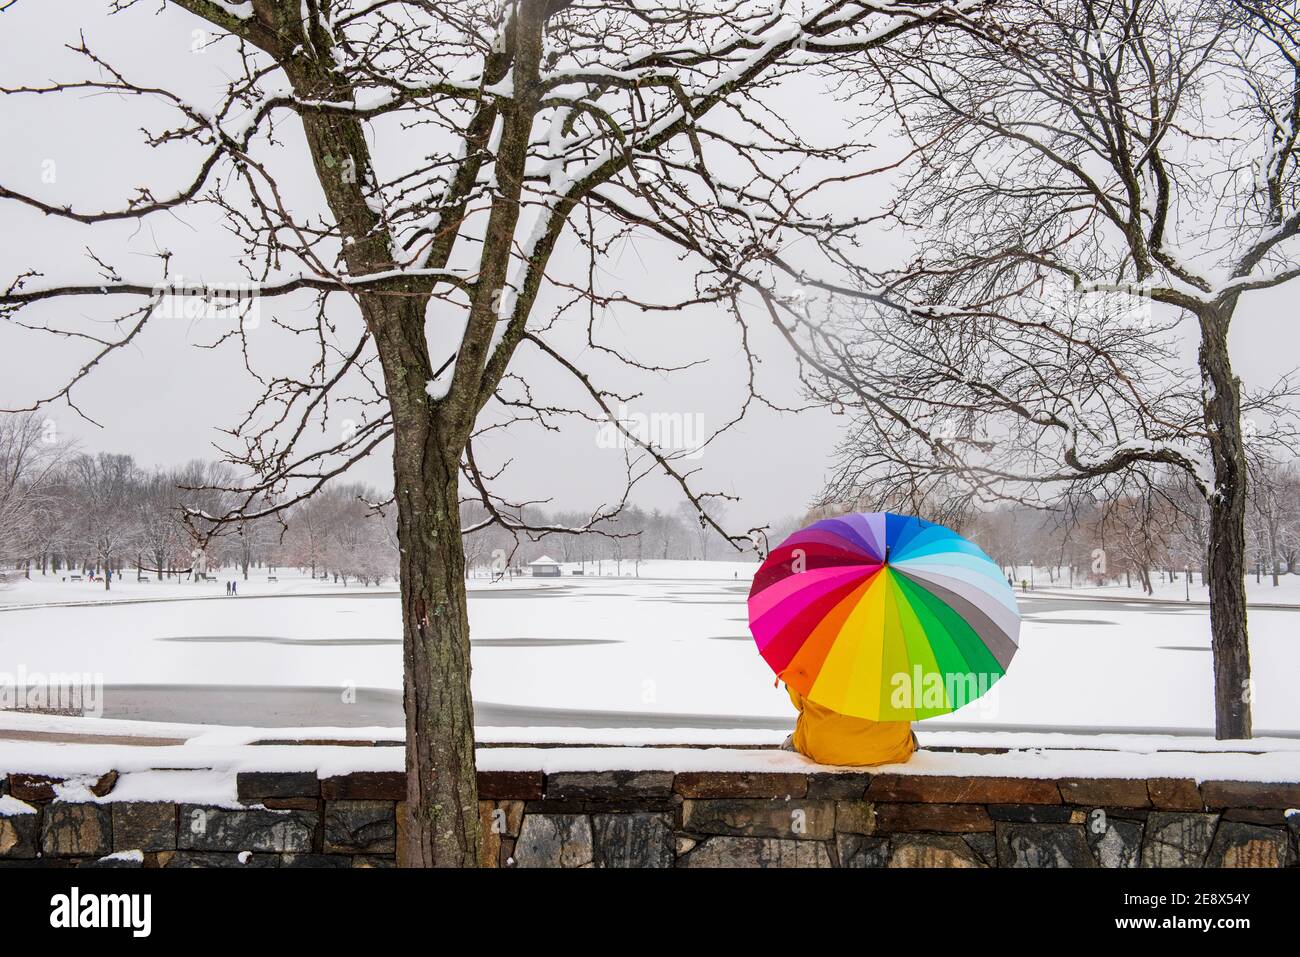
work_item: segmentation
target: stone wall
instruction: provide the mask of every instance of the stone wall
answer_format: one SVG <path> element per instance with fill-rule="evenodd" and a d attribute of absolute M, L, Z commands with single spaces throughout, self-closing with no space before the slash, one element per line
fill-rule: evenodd
<path fill-rule="evenodd" d="M 1295 867 L 1300 824 L 1300 784 L 1174 779 L 1049 779 L 838 773 L 614 771 L 548 774 L 538 771 L 484 771 L 479 779 L 485 865 L 497 867 L 1062 867 Z M 405 782 L 400 772 L 362 772 L 323 778 L 310 772 L 239 772 L 236 806 L 114 800 L 115 772 L 68 788 L 47 777 L 15 774 L 0 782 L 0 866 L 231 867 L 391 867 L 398 861 Z"/>

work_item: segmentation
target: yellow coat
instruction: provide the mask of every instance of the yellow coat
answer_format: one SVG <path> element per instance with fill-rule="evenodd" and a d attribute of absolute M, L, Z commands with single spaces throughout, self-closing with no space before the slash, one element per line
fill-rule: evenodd
<path fill-rule="evenodd" d="M 843 715 L 803 698 L 795 689 L 787 685 L 788 694 L 799 714 L 792 742 L 795 749 L 818 763 L 832 765 L 863 766 L 906 762 L 916 749 L 916 740 L 911 730 L 910 722 L 902 721 L 879 722 Z"/>

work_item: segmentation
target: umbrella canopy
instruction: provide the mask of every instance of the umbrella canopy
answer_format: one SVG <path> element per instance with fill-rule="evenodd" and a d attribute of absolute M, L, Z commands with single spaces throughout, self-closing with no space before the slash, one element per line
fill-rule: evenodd
<path fill-rule="evenodd" d="M 1020 617 L 1013 592 L 998 567 L 979 547 L 941 525 L 891 513 L 861 513 L 819 521 L 791 535 L 769 554 L 755 576 L 748 600 L 751 631 L 762 656 L 777 675 L 807 699 L 839 713 L 874 720 L 913 720 L 952 712 L 982 694 L 1004 674 L 1018 646 Z"/>

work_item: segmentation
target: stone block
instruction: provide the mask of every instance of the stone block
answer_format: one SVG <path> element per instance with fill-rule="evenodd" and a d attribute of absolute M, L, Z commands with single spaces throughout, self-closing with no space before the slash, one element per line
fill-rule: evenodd
<path fill-rule="evenodd" d="M 123 802 L 111 804 L 113 851 L 124 851 L 136 849 L 143 851 L 175 850 L 177 846 L 177 810 L 175 805 L 168 803 L 146 803 Z"/>
<path fill-rule="evenodd" d="M 302 772 L 238 772 L 236 780 L 238 801 L 245 804 L 263 803 L 267 799 L 317 798 L 321 792 L 321 781 L 314 771 Z"/>
<path fill-rule="evenodd" d="M 235 810 L 195 805 L 181 805 L 179 810 L 178 833 L 178 847 L 182 850 L 228 852 L 256 851 L 282 853 L 305 853 L 313 850 L 315 830 L 320 816 L 314 812 L 253 809 Z"/>
<path fill-rule="evenodd" d="M 964 841 L 973 850 L 984 865 L 991 867 L 997 867 L 997 846 L 994 834 L 990 832 L 973 832 L 961 835 Z"/>
<path fill-rule="evenodd" d="M 395 854 L 396 835 L 395 802 L 374 800 L 339 800 L 325 802 L 323 849 L 325 853 L 342 853 Z"/>
<path fill-rule="evenodd" d="M 594 842 L 594 862 L 597 867 L 610 868 L 665 868 L 674 866 L 675 851 L 671 817 L 666 814 L 640 813 L 620 813 L 616 814 L 596 814 L 591 817 Z"/>
<path fill-rule="evenodd" d="M 8 776 L 8 793 L 14 797 L 25 802 L 41 802 L 53 800 L 55 796 L 54 788 L 56 784 L 61 784 L 64 779 L 41 775 L 17 773 Z"/>
<path fill-rule="evenodd" d="M 1229 821 L 1275 827 L 1286 827 L 1286 812 L 1282 809 L 1232 808 L 1224 811 L 1221 817 L 1222 821 Z"/>
<path fill-rule="evenodd" d="M 859 800 L 842 800 L 836 802 L 835 829 L 838 833 L 869 835 L 874 834 L 876 827 L 875 806 L 870 802 Z"/>
<path fill-rule="evenodd" d="M 998 822 L 995 826 L 999 865 L 1006 867 L 1029 868 L 1095 868 L 1096 863 L 1085 838 L 1083 826 L 1064 824 L 1023 824 Z"/>
<path fill-rule="evenodd" d="M 0 815 L 0 858 L 23 859 L 31 859 L 36 857 L 40 832 L 40 816 L 37 809 L 9 794 L 5 800 L 5 810 Z"/>
<path fill-rule="evenodd" d="M 503 826 L 498 829 L 497 823 L 494 819 L 495 807 L 495 802 L 482 800 L 478 801 L 479 813 L 480 843 L 479 863 L 480 867 L 496 868 L 500 859 L 501 837 L 504 832 Z"/>
<path fill-rule="evenodd" d="M 891 840 L 888 867 L 893 868 L 977 868 L 985 866 L 975 852 L 961 837 L 948 835 L 896 835 Z"/>
<path fill-rule="evenodd" d="M 555 868 L 574 868 L 589 865 L 593 862 L 593 837 L 589 818 L 585 815 L 551 815 L 525 814 L 514 854 L 515 866 L 526 868 L 550 867 Z"/>
<path fill-rule="evenodd" d="M 1218 814 L 1182 812 L 1154 812 L 1148 816 L 1141 855 L 1141 867 L 1202 867 L 1209 850 L 1218 821 Z"/>
<path fill-rule="evenodd" d="M 546 777 L 545 796 L 546 801 L 633 801 L 649 798 L 669 798 L 673 792 L 673 774 L 669 771 L 604 771 L 606 772 L 554 773 Z"/>
<path fill-rule="evenodd" d="M 503 852 L 507 841 L 513 849 L 513 839 L 518 837 L 524 814 L 525 803 L 521 801 L 486 801 L 479 801 L 481 837 L 480 864 L 485 867 L 503 866 L 505 860 L 512 852 Z"/>
<path fill-rule="evenodd" d="M 1056 782 L 1064 803 L 1088 806 L 1145 808 L 1151 805 L 1147 781 L 1143 779 L 1067 779 Z"/>
<path fill-rule="evenodd" d="M 1090 849 L 1098 865 L 1104 868 L 1136 868 L 1140 862 L 1144 824 L 1117 818 L 1107 813 L 1103 807 L 1090 810 L 1085 826 L 1085 835 Z"/>
<path fill-rule="evenodd" d="M 889 849 L 889 838 L 875 837 L 854 833 L 836 833 L 836 849 L 840 868 L 882 868 L 888 866 L 890 854 Z"/>
<path fill-rule="evenodd" d="M 327 778 L 320 781 L 320 795 L 328 800 L 370 800 L 403 801 L 407 798 L 405 773 L 400 771 L 392 772 L 356 772 Z"/>
<path fill-rule="evenodd" d="M 994 777 L 970 777 L 881 774 L 873 778 L 865 796 L 871 800 L 894 803 L 923 802 L 927 803 L 1024 804 L 1052 805 L 1061 803 L 1060 793 L 1054 781 L 1045 779 Z"/>
<path fill-rule="evenodd" d="M 112 852 L 110 810 L 104 805 L 85 803 L 70 803 L 54 802 L 44 809 L 41 841 L 43 854 L 52 857 L 99 857 Z"/>
<path fill-rule="evenodd" d="M 714 836 L 703 841 L 678 860 L 678 866 L 689 868 L 830 868 L 832 864 L 827 846 L 821 842 L 759 837 Z"/>
<path fill-rule="evenodd" d="M 836 810 L 835 802 L 823 800 L 690 799 L 682 804 L 682 830 L 699 834 L 785 838 L 797 840 L 826 840 L 832 837 L 835 828 Z"/>
<path fill-rule="evenodd" d="M 676 775 L 674 785 L 675 792 L 686 798 L 801 798 L 807 796 L 808 784 L 808 775 L 787 773 L 729 772 L 681 772 Z"/>
<path fill-rule="evenodd" d="M 1219 825 L 1205 864 L 1210 867 L 1237 868 L 1280 868 L 1286 866 L 1289 859 L 1288 836 L 1285 830 L 1246 823 L 1223 821 Z"/>
<path fill-rule="evenodd" d="M 509 837 L 503 837 L 501 840 L 501 846 L 499 854 L 499 862 L 498 866 L 503 868 L 514 866 L 514 852 L 517 838 Z"/>
<path fill-rule="evenodd" d="M 1206 807 L 1211 809 L 1232 808 L 1273 808 L 1286 809 L 1300 807 L 1300 783 L 1264 783 L 1244 781 L 1214 780 L 1201 782 L 1200 793 Z"/>
<path fill-rule="evenodd" d="M 321 799 L 308 797 L 296 798 L 277 798 L 267 797 L 256 803 L 258 803 L 270 810 L 294 810 L 316 812 L 320 811 Z"/>
<path fill-rule="evenodd" d="M 806 797 L 816 799 L 831 799 L 842 800 L 863 799 L 873 775 L 865 772 L 843 772 L 841 773 L 816 773 L 808 775 Z"/>
<path fill-rule="evenodd" d="M 1147 781 L 1148 792 L 1152 807 L 1163 810 L 1203 811 L 1204 806 L 1197 783 L 1194 779 L 1180 778 L 1154 778 Z"/>
<path fill-rule="evenodd" d="M 477 786 L 480 800 L 516 800 L 520 801 L 541 800 L 545 796 L 546 776 L 542 771 L 479 771 L 477 777 Z"/>
<path fill-rule="evenodd" d="M 875 807 L 877 831 L 881 833 L 914 832 L 965 833 L 972 832 L 988 832 L 993 830 L 994 824 L 984 806 L 973 804 L 876 803 Z"/>
<path fill-rule="evenodd" d="M 989 816 L 995 821 L 1003 821 L 1013 823 L 1038 823 L 1045 824 L 1068 823 L 1082 823 L 1075 819 L 1076 811 L 1065 805 L 989 805 L 987 809 Z"/>

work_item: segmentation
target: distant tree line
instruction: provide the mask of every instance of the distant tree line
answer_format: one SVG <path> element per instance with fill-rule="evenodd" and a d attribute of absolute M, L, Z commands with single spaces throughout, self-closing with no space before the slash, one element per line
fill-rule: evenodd
<path fill-rule="evenodd" d="M 1045 584 L 1060 584 L 1060 576 L 1068 576 L 1068 584 L 1125 582 L 1151 595 L 1157 582 L 1189 579 L 1204 586 L 1210 580 L 1209 557 L 1210 540 L 1209 505 L 1182 477 L 1175 477 L 1107 499 L 1087 498 L 1050 510 L 1011 505 L 973 515 L 970 532 L 1016 582 L 1028 579 L 1036 566 Z M 1300 558 L 1300 465 L 1266 459 L 1252 462 L 1252 476 L 1246 514 L 1245 573 L 1260 582 L 1267 579 L 1277 587 L 1283 575 L 1296 573 Z"/>
<path fill-rule="evenodd" d="M 1018 586 L 1022 581 L 1047 586 L 1119 583 L 1136 586 L 1151 595 L 1157 582 L 1186 578 L 1203 586 L 1209 581 L 1210 516 L 1208 503 L 1183 475 L 1171 471 L 1151 474 L 1148 481 L 1081 489 L 1052 504 L 1015 502 L 977 503 L 956 484 L 934 483 L 922 491 L 912 484 L 855 499 L 848 504 L 828 499 L 808 514 L 809 519 L 854 510 L 886 509 L 920 516 L 946 525 L 977 543 Z M 1280 586 L 1282 575 L 1300 573 L 1300 462 L 1255 453 L 1250 459 L 1251 481 L 1246 512 L 1245 574 Z"/>
<path fill-rule="evenodd" d="M 0 416 L 0 565 L 16 568 L 26 575 L 95 575 L 111 587 L 111 579 L 126 574 L 153 580 L 208 574 L 227 568 L 247 580 L 252 572 L 297 567 L 313 576 L 375 585 L 396 578 L 399 554 L 390 492 L 359 484 L 335 483 L 289 509 L 264 517 L 215 522 L 239 505 L 240 476 L 231 465 L 197 459 L 178 467 L 144 467 L 127 454 L 85 454 L 57 440 L 41 418 L 27 414 Z M 468 500 L 461 507 L 468 575 L 502 575 L 545 554 L 561 562 L 610 563 L 616 573 L 645 560 L 735 559 L 739 553 L 689 502 L 671 511 L 626 505 L 593 523 L 592 513 L 531 505 L 512 507 L 512 523 L 485 522 L 486 512 L 480 501 Z"/>
<path fill-rule="evenodd" d="M 682 502 L 676 509 L 664 510 L 628 504 L 593 525 L 591 513 L 573 510 L 549 510 L 536 506 L 524 506 L 514 518 L 530 528 L 554 528 L 562 531 L 522 535 L 498 524 L 491 524 L 463 536 L 468 574 L 494 574 L 520 567 L 544 555 L 562 563 L 609 565 L 613 574 L 634 573 L 640 562 L 651 560 L 744 560 L 757 558 L 753 552 L 740 553 L 709 522 L 701 522 L 697 511 L 689 502 Z M 480 502 L 465 502 L 461 508 L 462 528 L 473 529 L 483 524 L 487 513 Z M 716 506 L 710 506 L 715 518 L 724 511 Z"/>
<path fill-rule="evenodd" d="M 16 568 L 27 576 L 80 574 L 102 578 L 107 589 L 115 577 L 130 575 L 151 580 L 209 575 L 220 569 L 231 569 L 246 580 L 254 569 L 300 568 L 314 576 L 370 585 L 394 578 L 397 566 L 396 527 L 377 490 L 361 484 L 336 484 L 278 516 L 217 525 L 208 518 L 228 512 L 239 478 L 229 465 L 197 460 L 172 468 L 145 468 L 128 455 L 110 453 L 86 454 L 56 440 L 43 421 L 32 415 L 0 416 L 0 564 Z"/>
<path fill-rule="evenodd" d="M 215 526 L 207 517 L 229 512 L 239 478 L 229 465 L 197 460 L 172 468 L 145 468 L 121 453 L 83 454 L 54 439 L 41 419 L 31 415 L 0 416 L 0 563 L 28 575 L 96 575 L 110 585 L 106 571 L 160 580 L 231 569 L 239 576 L 290 568 L 345 583 L 378 584 L 395 579 L 399 553 L 389 494 L 366 485 L 338 483 L 276 515 Z M 1041 585 L 1126 582 L 1152 594 L 1156 582 L 1189 574 L 1202 585 L 1208 578 L 1209 514 L 1204 498 L 1181 477 L 1175 475 L 1112 495 L 1084 494 L 1050 508 L 1017 504 L 977 507 L 965 496 L 945 494 L 943 486 L 854 502 L 829 502 L 772 523 L 756 549 L 763 554 L 805 523 L 847 511 L 883 508 L 943 523 L 977 542 L 1014 582 L 1029 581 Z M 487 519 L 483 504 L 467 500 L 461 507 L 467 575 L 500 577 L 544 555 L 563 563 L 607 565 L 614 574 L 635 574 L 639 563 L 650 560 L 737 560 L 741 555 L 687 501 L 671 511 L 628 504 L 593 524 L 591 512 L 518 506 L 514 525 L 554 531 L 524 534 Z M 1255 457 L 1247 525 L 1247 572 L 1278 585 L 1283 575 L 1300 572 L 1300 463 Z"/>

